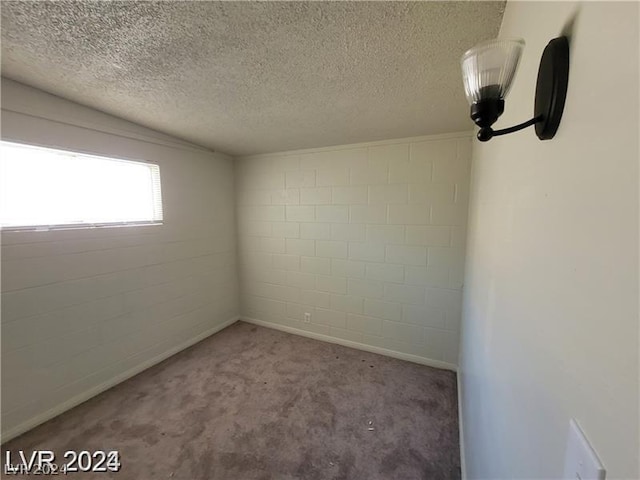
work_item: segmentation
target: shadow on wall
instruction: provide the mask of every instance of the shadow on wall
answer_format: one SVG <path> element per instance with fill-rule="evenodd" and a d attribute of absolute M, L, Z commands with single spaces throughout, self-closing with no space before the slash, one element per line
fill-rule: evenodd
<path fill-rule="evenodd" d="M 566 36 L 569 41 L 569 46 L 571 49 L 571 45 L 573 37 L 574 29 L 576 22 L 578 16 L 580 12 L 580 7 L 578 6 L 574 12 L 569 18 L 565 24 L 561 32 L 561 36 Z"/>

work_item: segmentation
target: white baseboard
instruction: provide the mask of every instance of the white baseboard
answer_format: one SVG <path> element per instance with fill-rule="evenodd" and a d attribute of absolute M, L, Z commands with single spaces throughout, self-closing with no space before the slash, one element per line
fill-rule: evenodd
<path fill-rule="evenodd" d="M 2 433 L 1 443 L 4 443 L 63 413 L 114 386 L 157 364 L 166 359 L 229 326 L 238 321 L 241 317 L 237 316 L 228 320 L 221 324 L 217 325 L 186 341 L 106 381 L 90 389 L 75 396 L 68 400 Z"/>
<path fill-rule="evenodd" d="M 457 374 L 457 387 L 458 409 L 459 433 L 460 466 L 461 470 L 461 480 L 467 480 L 466 459 L 465 453 L 464 430 L 463 426 L 462 403 L 462 397 L 463 393 L 462 391 L 461 372 L 459 368 Z"/>
<path fill-rule="evenodd" d="M 241 315 L 240 319 L 245 322 L 294 334 L 318 340 L 341 345 L 352 348 L 382 355 L 423 365 L 443 369 L 450 370 L 456 372 L 457 366 L 447 362 L 427 358 L 374 346 L 321 334 L 278 324 L 251 318 Z"/>

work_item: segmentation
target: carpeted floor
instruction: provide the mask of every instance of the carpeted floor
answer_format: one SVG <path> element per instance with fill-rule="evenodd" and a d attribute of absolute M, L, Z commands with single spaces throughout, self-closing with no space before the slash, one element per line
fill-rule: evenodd
<path fill-rule="evenodd" d="M 239 322 L 230 327 L 4 445 L 3 451 L 44 449 L 57 451 L 59 459 L 65 450 L 119 450 L 122 466 L 119 473 L 70 474 L 71 478 L 164 479 L 209 479 L 232 480 L 269 479 L 360 479 L 365 480 L 460 479 L 456 381 L 456 374 Z"/>

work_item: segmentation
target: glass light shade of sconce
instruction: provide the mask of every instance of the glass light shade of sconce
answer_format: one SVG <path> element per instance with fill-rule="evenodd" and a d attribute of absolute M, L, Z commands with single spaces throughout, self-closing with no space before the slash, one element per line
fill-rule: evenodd
<path fill-rule="evenodd" d="M 509 91 L 513 81 L 525 43 L 523 39 L 493 39 L 479 44 L 470 49 L 462 56 L 461 63 L 465 93 L 470 105 L 486 100 L 504 100 Z"/>

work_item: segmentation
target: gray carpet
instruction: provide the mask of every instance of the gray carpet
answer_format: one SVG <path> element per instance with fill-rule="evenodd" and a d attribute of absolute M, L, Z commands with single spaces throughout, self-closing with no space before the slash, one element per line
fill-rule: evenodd
<path fill-rule="evenodd" d="M 65 450 L 120 450 L 122 466 L 119 473 L 70 474 L 72 478 L 253 480 L 258 479 L 367 479 L 460 479 L 456 379 L 453 373 L 239 322 L 4 445 L 3 451 L 50 449 L 62 454 Z"/>

